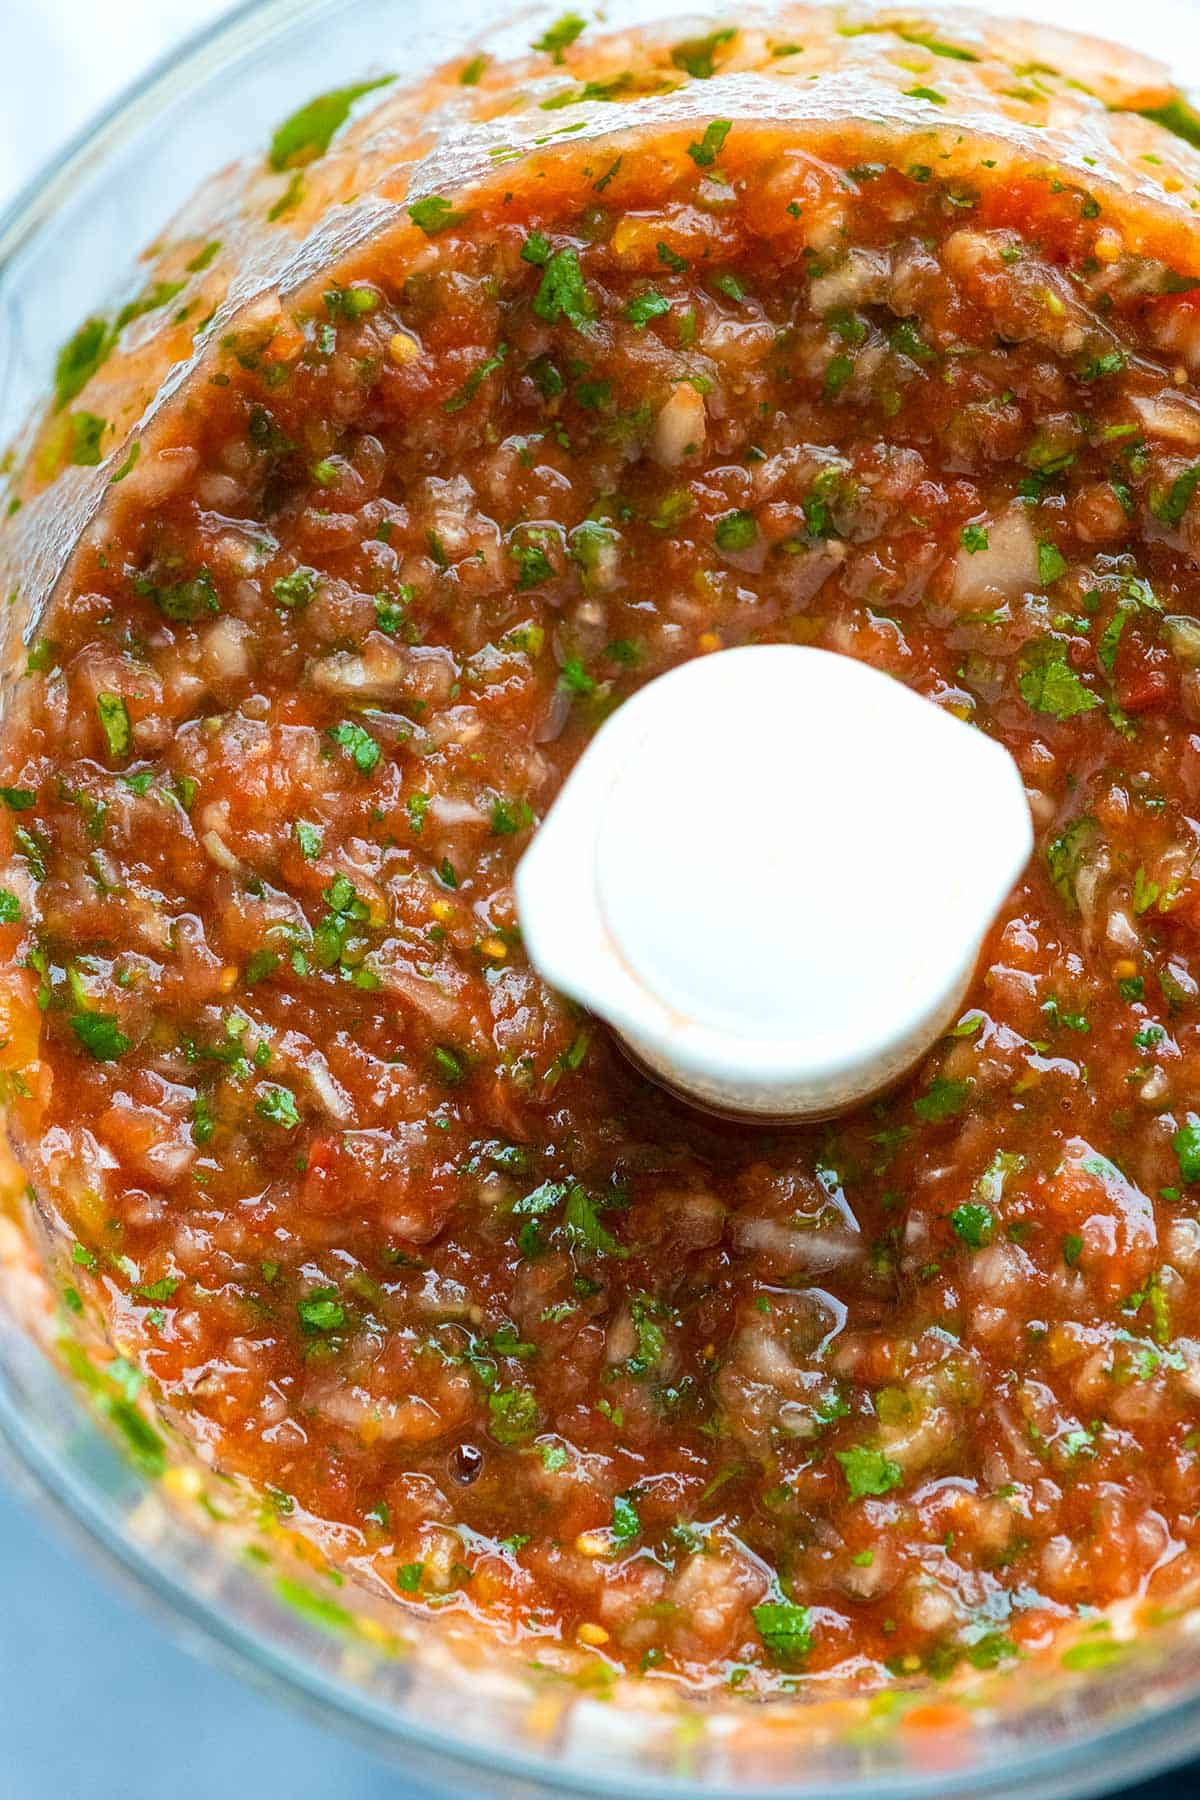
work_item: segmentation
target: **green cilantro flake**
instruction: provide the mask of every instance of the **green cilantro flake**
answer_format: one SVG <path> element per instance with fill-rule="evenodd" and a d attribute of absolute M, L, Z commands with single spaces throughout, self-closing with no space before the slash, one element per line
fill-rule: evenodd
<path fill-rule="evenodd" d="M 770 1654 L 780 1663 L 792 1663 L 803 1657 L 811 1647 L 812 1635 L 812 1613 L 809 1607 L 782 1601 L 767 1601 L 752 1608 L 753 1622 Z"/>
<path fill-rule="evenodd" d="M 506 359 L 508 348 L 504 342 L 497 345 L 496 351 L 473 370 L 458 389 L 443 404 L 443 411 L 448 414 L 454 414 L 464 409 L 476 395 L 486 378 L 500 369 Z"/>
<path fill-rule="evenodd" d="M 101 460 L 101 441 L 108 422 L 91 412 L 80 411 L 70 414 L 71 438 L 68 458 L 72 464 L 82 466 L 96 466 Z"/>
<path fill-rule="evenodd" d="M 1189 1114 L 1187 1122 L 1176 1131 L 1171 1141 L 1178 1161 L 1181 1179 L 1186 1183 L 1200 1182 L 1200 1119 L 1194 1114 Z"/>
<path fill-rule="evenodd" d="M 640 1535 L 641 1527 L 640 1516 L 634 1499 L 628 1496 L 619 1495 L 614 1498 L 613 1509 L 612 1537 L 615 1543 L 622 1545 L 630 1544 Z"/>
<path fill-rule="evenodd" d="M 131 725 L 125 700 L 119 695 L 102 691 L 96 697 L 96 709 L 107 743 L 109 754 L 114 760 L 129 755 L 132 740 Z"/>
<path fill-rule="evenodd" d="M 573 1248 L 598 1254 L 611 1254 L 623 1260 L 628 1256 L 628 1251 L 618 1242 L 601 1222 L 599 1205 L 580 1184 L 574 1184 L 567 1194 L 562 1227 L 565 1240 Z"/>
<path fill-rule="evenodd" d="M 297 1309 L 302 1329 L 306 1334 L 327 1333 L 343 1329 L 347 1323 L 347 1312 L 338 1299 L 336 1288 L 330 1286 L 314 1289 L 297 1303 Z"/>
<path fill-rule="evenodd" d="M 460 1085 L 466 1077 L 466 1067 L 460 1054 L 451 1048 L 443 1045 L 434 1046 L 432 1057 L 437 1074 L 445 1084 L 452 1086 Z"/>
<path fill-rule="evenodd" d="M 526 800 L 509 801 L 499 797 L 491 808 L 490 827 L 493 834 L 500 836 L 514 835 L 529 828 L 534 822 L 534 812 Z"/>
<path fill-rule="evenodd" d="M 671 304 L 659 293 L 652 288 L 632 298 L 625 308 L 625 318 L 638 329 L 643 329 L 653 319 L 669 313 Z"/>
<path fill-rule="evenodd" d="M 563 62 L 563 51 L 576 41 L 586 28 L 586 21 L 575 13 L 566 13 L 554 22 L 531 47 L 535 50 L 549 54 L 557 65 Z"/>
<path fill-rule="evenodd" d="M 1123 352 L 1113 351 L 1091 358 L 1079 372 L 1079 379 L 1084 382 L 1090 382 L 1120 373 L 1126 365 L 1127 358 Z"/>
<path fill-rule="evenodd" d="M 296 841 L 302 855 L 308 860 L 315 860 L 320 856 L 323 845 L 322 833 L 317 827 L 306 821 L 300 820 L 295 823 L 294 830 Z"/>
<path fill-rule="evenodd" d="M 719 119 L 709 122 L 699 142 L 693 142 L 688 145 L 688 154 L 699 168 L 710 168 L 716 161 L 724 145 L 732 126 L 732 121 Z"/>
<path fill-rule="evenodd" d="M 973 1084 L 970 1080 L 954 1080 L 937 1075 L 922 1095 L 914 1101 L 913 1110 L 917 1117 L 927 1123 L 940 1121 L 957 1116 L 966 1106 Z"/>
<path fill-rule="evenodd" d="M 507 1446 L 525 1441 L 535 1432 L 538 1421 L 538 1404 L 534 1392 L 527 1388 L 513 1388 L 488 1394 L 489 1430 L 496 1442 Z"/>
<path fill-rule="evenodd" d="M 726 514 L 717 520 L 714 531 L 716 546 L 723 551 L 736 553 L 748 550 L 755 544 L 758 534 L 757 523 L 752 512 L 737 509 Z"/>
<path fill-rule="evenodd" d="M 1064 720 L 1089 712 L 1103 705 L 1101 698 L 1089 690 L 1068 662 L 1066 645 L 1059 639 L 1042 639 L 1028 648 L 1023 655 L 1018 680 L 1019 692 L 1031 710 Z"/>
<path fill-rule="evenodd" d="M 877 1447 L 861 1445 L 834 1453 L 842 1468 L 852 1497 L 879 1497 L 902 1484 L 904 1478 L 902 1468 Z"/>
<path fill-rule="evenodd" d="M 108 476 L 108 486 L 114 489 L 118 481 L 124 481 L 126 477 L 137 465 L 137 461 L 142 453 L 142 441 L 136 436 L 130 446 L 130 452 L 115 475 Z"/>
<path fill-rule="evenodd" d="M 371 774 L 379 762 L 382 753 L 379 744 L 363 726 L 351 721 L 343 721 L 329 731 L 330 738 L 347 753 L 360 773 Z"/>
<path fill-rule="evenodd" d="M 982 1249 L 992 1242 L 995 1232 L 995 1218 L 990 1208 L 977 1202 L 967 1202 L 954 1209 L 949 1216 L 952 1228 L 961 1241 L 973 1250 Z"/>
<path fill-rule="evenodd" d="M 308 604 L 316 593 L 320 578 L 313 568 L 300 566 L 275 581 L 272 586 L 272 594 L 278 604 L 288 609 L 299 610 Z"/>
<path fill-rule="evenodd" d="M 93 316 L 85 321 L 59 352 L 54 372 L 55 410 L 60 411 L 77 396 L 106 358 L 112 345 L 107 319 Z"/>
<path fill-rule="evenodd" d="M 1042 541 L 1037 548 L 1038 572 L 1039 584 L 1044 587 L 1048 586 L 1065 574 L 1068 566 L 1065 559 L 1054 544 Z"/>
<path fill-rule="evenodd" d="M 130 1048 L 130 1039 L 120 1030 L 116 1016 L 109 1014 L 89 1011 L 73 1014 L 70 1018 L 70 1025 L 80 1044 L 98 1063 L 116 1060 Z"/>
<path fill-rule="evenodd" d="M 412 222 L 428 236 L 434 236 L 445 230 L 464 222 L 468 214 L 456 210 L 448 200 L 438 195 L 431 195 L 409 205 L 407 211 Z"/>
<path fill-rule="evenodd" d="M 1150 499 L 1150 509 L 1154 517 L 1164 524 L 1175 527 L 1180 524 L 1200 481 L 1200 461 L 1177 476 L 1167 493 L 1153 492 Z"/>
<path fill-rule="evenodd" d="M 735 39 L 737 32 L 735 27 L 724 27 L 716 30 L 706 36 L 684 40 L 673 47 L 671 53 L 671 64 L 696 79 L 710 79 L 715 73 L 714 51 Z"/>
<path fill-rule="evenodd" d="M 275 130 L 268 155 L 271 167 L 278 172 L 307 164 L 326 152 L 334 136 L 346 122 L 356 101 L 367 94 L 391 83 L 396 77 L 390 74 L 372 80 L 329 91 L 316 97 L 292 114 Z"/>
<path fill-rule="evenodd" d="M 594 310 L 581 267 L 577 250 L 566 246 L 554 254 L 545 266 L 543 277 L 533 304 L 534 313 L 546 322 L 553 324 L 563 317 L 577 330 L 584 330 L 594 317 Z"/>
<path fill-rule="evenodd" d="M 289 1131 L 296 1129 L 301 1121 L 294 1097 L 290 1090 L 281 1086 L 270 1086 L 262 1089 L 254 1110 L 260 1117 Z"/>
<path fill-rule="evenodd" d="M 831 358 L 826 368 L 823 380 L 823 392 L 826 398 L 834 398 L 840 393 L 852 376 L 854 369 L 854 360 L 845 354 L 838 354 Z"/>

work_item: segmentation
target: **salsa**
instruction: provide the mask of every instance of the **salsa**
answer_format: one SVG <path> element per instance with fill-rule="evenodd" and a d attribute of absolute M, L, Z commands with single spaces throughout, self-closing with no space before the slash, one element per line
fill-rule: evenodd
<path fill-rule="evenodd" d="M 1200 1568 L 1200 268 L 1188 199 L 1131 224 L 1128 194 L 977 137 L 937 160 L 948 85 L 1002 80 L 982 40 L 876 34 L 912 119 L 892 156 L 880 129 L 739 111 L 734 28 L 636 64 L 624 91 L 653 96 L 657 70 L 690 104 L 608 142 L 566 136 L 465 191 L 429 192 L 316 280 L 224 318 L 151 438 L 118 439 L 92 403 L 131 314 L 78 385 L 80 345 L 21 490 L 34 507 L 56 431 L 69 470 L 106 455 L 104 494 L 29 641 L 0 744 L 6 1095 L 15 1144 L 56 1241 L 67 1307 L 91 1315 L 202 1461 L 246 1479 L 398 1607 L 464 1612 L 545 1659 L 563 1644 L 628 1673 L 759 1693 L 996 1666 L 1036 1651 L 1111 1602 L 1186 1598 Z M 591 734 L 636 688 L 687 658 L 770 641 L 812 644 L 871 663 L 1004 743 L 1025 776 L 1039 848 L 992 931 L 962 1017 L 916 1077 L 863 1112 L 795 1132 L 716 1123 L 663 1096 L 524 959 L 510 885 L 517 860 Z M 711 823 L 746 878 L 730 936 L 755 929 L 756 851 L 732 816 Z M 1114 114 L 1173 167 L 1200 163 L 1161 123 Z M 560 92 L 561 59 L 587 56 L 570 20 L 537 57 Z M 855 867 L 820 869 L 831 887 L 874 880 L 869 842 Z"/>

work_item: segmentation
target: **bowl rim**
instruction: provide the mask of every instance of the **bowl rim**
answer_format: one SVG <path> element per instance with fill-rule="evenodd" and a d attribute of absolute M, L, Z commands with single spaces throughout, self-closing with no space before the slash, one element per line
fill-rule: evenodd
<path fill-rule="evenodd" d="M 23 1502 L 47 1501 L 55 1528 L 83 1549 L 98 1554 L 105 1572 L 192 1654 L 206 1655 L 292 1709 L 314 1705 L 322 1722 L 389 1760 L 414 1749 L 445 1765 L 443 1774 L 468 1771 L 530 1783 L 530 1792 L 672 1800 L 692 1792 L 709 1800 L 1008 1800 L 1018 1781 L 1030 1800 L 1082 1800 L 1167 1771 L 1200 1754 L 1200 1681 L 1194 1693 L 1048 1745 L 1020 1749 L 1013 1761 L 989 1763 L 968 1772 L 901 1772 L 822 1785 L 708 1783 L 690 1778 L 595 1769 L 534 1751 L 523 1753 L 428 1726 L 296 1653 L 262 1629 L 232 1618 L 106 1516 L 106 1509 L 58 1459 L 49 1441 L 30 1426 L 0 1363 L 0 1471 Z M 95 171 L 218 65 L 245 55 L 283 29 L 350 9 L 355 0 L 241 0 L 168 46 L 31 173 L 0 211 L 0 275 L 54 213 L 60 197 L 81 177 Z M 71 1408 L 92 1425 L 79 1397 L 49 1361 L 46 1365 Z M 558 9 L 536 0 L 527 8 L 512 0 L 508 17 Z M 948 0 L 955 11 L 973 11 L 971 0 Z M 721 10 L 713 0 L 703 16 Z M 1019 2 L 1011 16 L 1027 16 Z"/>

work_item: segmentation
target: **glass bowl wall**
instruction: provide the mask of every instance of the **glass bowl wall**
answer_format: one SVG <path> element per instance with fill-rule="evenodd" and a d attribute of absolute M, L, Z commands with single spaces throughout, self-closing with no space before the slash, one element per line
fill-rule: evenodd
<path fill-rule="evenodd" d="M 691 1706 L 651 1683 L 636 1701 L 556 1686 L 522 1663 L 483 1656 L 439 1631 L 401 1639 L 402 1626 L 352 1592 L 309 1581 L 244 1500 L 186 1461 L 123 1455 L 114 1443 L 112 1392 L 71 1378 L 62 1351 L 64 1321 L 39 1278 L 28 1237 L 0 1215 L 0 1467 L 197 1648 L 232 1658 L 249 1678 L 359 1734 L 412 1775 L 514 1795 L 572 1792 L 645 1795 L 691 1792 L 893 1800 L 1022 1794 L 1033 1800 L 1093 1793 L 1200 1751 L 1200 1615 L 1183 1615 L 1096 1667 L 981 1678 L 956 1709 L 927 1704 L 920 1694 L 769 1707 Z M 58 346 L 128 278 L 134 257 L 210 171 L 265 144 L 274 125 L 309 95 L 386 68 L 413 78 L 483 36 L 495 51 L 524 49 L 558 8 L 513 13 L 510 0 L 472 0 L 452 9 L 433 0 L 270 0 L 243 8 L 156 69 L 38 179 L 0 221 L 0 441 L 13 438 L 46 390 Z M 681 0 L 614 0 L 605 23 L 694 14 Z"/>

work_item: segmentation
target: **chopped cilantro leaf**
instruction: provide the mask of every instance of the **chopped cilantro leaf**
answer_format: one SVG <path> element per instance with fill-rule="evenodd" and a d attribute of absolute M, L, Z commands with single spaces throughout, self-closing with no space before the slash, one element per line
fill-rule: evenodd
<path fill-rule="evenodd" d="M 78 1041 L 97 1062 L 115 1061 L 128 1050 L 131 1041 L 119 1028 L 115 1015 L 90 1011 L 73 1014 L 70 1018 L 70 1025 Z"/>
<path fill-rule="evenodd" d="M 306 1334 L 327 1333 L 343 1329 L 347 1323 L 346 1310 L 337 1297 L 337 1289 L 331 1286 L 314 1289 L 297 1303 L 297 1309 L 302 1329 Z"/>
<path fill-rule="evenodd" d="M 301 609 L 311 601 L 319 584 L 319 577 L 316 571 L 308 567 L 300 566 L 275 581 L 272 586 L 272 594 L 278 604 L 289 609 Z"/>
<path fill-rule="evenodd" d="M 699 168 L 707 168 L 712 166 L 723 148 L 733 121 L 717 119 L 710 122 L 706 127 L 701 139 L 688 145 L 688 154 Z"/>
<path fill-rule="evenodd" d="M 92 317 L 85 321 L 59 352 L 55 368 L 55 408 L 59 412 L 78 395 L 107 356 L 112 346 L 107 320 L 102 317 Z"/>
<path fill-rule="evenodd" d="M 651 288 L 632 298 L 625 308 L 625 318 L 639 329 L 643 329 L 653 319 L 669 313 L 671 304 L 655 290 Z"/>
<path fill-rule="evenodd" d="M 464 222 L 466 214 L 456 210 L 450 202 L 440 195 L 431 195 L 409 205 L 407 209 L 410 218 L 417 227 L 428 236 L 434 236 L 447 229 Z"/>
<path fill-rule="evenodd" d="M 96 466 L 101 460 L 101 440 L 108 424 L 103 418 L 87 411 L 78 411 L 70 414 L 71 437 L 69 453 L 69 459 L 72 464 L 82 466 Z"/>
<path fill-rule="evenodd" d="M 549 239 L 538 230 L 528 234 L 520 254 L 522 260 L 534 266 L 545 267 L 553 255 L 553 247 Z"/>
<path fill-rule="evenodd" d="M 574 248 L 566 247 L 554 253 L 545 267 L 541 283 L 533 303 L 533 309 L 537 316 L 552 325 L 563 317 L 578 330 L 583 330 L 593 318 L 594 310 L 579 261 L 578 253 Z"/>
<path fill-rule="evenodd" d="M 1161 492 L 1152 493 L 1150 500 L 1150 509 L 1154 517 L 1161 522 L 1174 527 L 1180 524 L 1200 481 L 1200 462 L 1197 462 L 1178 476 L 1165 494 Z"/>
<path fill-rule="evenodd" d="M 566 13 L 548 27 L 541 37 L 532 44 L 533 49 L 550 55 L 556 64 L 563 63 L 563 51 L 576 41 L 586 27 L 586 21 L 576 13 Z"/>
<path fill-rule="evenodd" d="M 369 774 L 376 768 L 382 753 L 379 745 L 365 728 L 353 721 L 343 721 L 329 731 L 329 737 L 348 754 L 360 773 Z"/>
<path fill-rule="evenodd" d="M 1178 1161 L 1181 1179 L 1186 1183 L 1200 1182 L 1200 1119 L 1194 1114 L 1189 1114 L 1187 1122 L 1176 1131 L 1171 1141 Z"/>
<path fill-rule="evenodd" d="M 1079 379 L 1088 383 L 1119 373 L 1124 369 L 1127 359 L 1123 352 L 1113 351 L 1091 358 L 1079 372 Z"/>
<path fill-rule="evenodd" d="M 499 797 L 492 806 L 490 824 L 492 833 L 499 836 L 514 835 L 530 827 L 534 821 L 534 812 L 526 800 L 509 801 Z"/>
<path fill-rule="evenodd" d="M 1040 542 L 1037 548 L 1038 572 L 1039 582 L 1042 587 L 1050 585 L 1066 573 L 1068 565 L 1056 546 L 1047 542 Z"/>
<path fill-rule="evenodd" d="M 757 524 L 753 513 L 743 510 L 735 510 L 724 515 L 716 521 L 714 536 L 717 547 L 723 551 L 736 553 L 750 549 L 757 540 L 758 533 Z"/>
<path fill-rule="evenodd" d="M 270 1086 L 262 1089 L 254 1110 L 260 1117 L 289 1131 L 299 1127 L 300 1117 L 293 1094 L 289 1089 L 279 1086 Z"/>
<path fill-rule="evenodd" d="M 585 669 L 579 658 L 567 658 L 564 663 L 560 672 L 560 686 L 567 691 L 579 697 L 586 698 L 595 691 L 596 683 L 594 679 Z"/>
<path fill-rule="evenodd" d="M 529 1388 L 514 1388 L 488 1394 L 489 1427 L 492 1437 L 501 1445 L 511 1445 L 528 1439 L 536 1429 L 538 1418 L 538 1406 L 535 1394 Z"/>
<path fill-rule="evenodd" d="M 96 709 L 106 740 L 110 757 L 116 759 L 123 758 L 129 754 L 132 738 L 131 725 L 125 701 L 120 695 L 101 691 L 96 697 Z"/>
<path fill-rule="evenodd" d="M 1032 710 L 1063 720 L 1091 711 L 1103 705 L 1101 698 L 1089 690 L 1068 662 L 1066 645 L 1059 639 L 1042 639 L 1028 648 L 1022 656 L 1018 684 L 1020 694 Z"/>
<path fill-rule="evenodd" d="M 641 1521 L 635 1501 L 627 1495 L 617 1495 L 613 1502 L 612 1536 L 615 1543 L 623 1545 L 633 1542 L 641 1533 Z"/>
<path fill-rule="evenodd" d="M 784 1601 L 768 1601 L 751 1608 L 754 1624 L 767 1649 L 776 1660 L 782 1663 L 792 1663 L 803 1657 L 811 1647 L 812 1635 L 812 1614 L 810 1608 Z"/>
<path fill-rule="evenodd" d="M 436 1071 L 443 1082 L 451 1086 L 461 1085 L 466 1075 L 466 1068 L 461 1055 L 451 1048 L 441 1044 L 433 1047 L 432 1057 Z"/>
<path fill-rule="evenodd" d="M 917 1117 L 925 1122 L 935 1122 L 957 1116 L 966 1106 L 973 1083 L 969 1080 L 954 1080 L 937 1075 L 922 1095 L 914 1101 L 913 1110 Z"/>
<path fill-rule="evenodd" d="M 599 1216 L 600 1206 L 580 1184 L 574 1184 L 567 1194 L 562 1228 L 565 1239 L 571 1247 L 600 1254 L 612 1254 L 623 1260 L 629 1253 L 612 1235 L 602 1223 Z"/>
<path fill-rule="evenodd" d="M 671 64 L 696 79 L 710 79 L 715 72 L 714 54 L 717 49 L 734 39 L 737 34 L 735 27 L 725 27 L 716 30 L 706 36 L 685 40 L 673 46 L 671 53 Z"/>
<path fill-rule="evenodd" d="M 853 359 L 845 354 L 839 354 L 832 357 L 826 367 L 823 382 L 823 392 L 826 397 L 833 398 L 840 393 L 852 376 L 854 369 Z"/>
<path fill-rule="evenodd" d="M 995 1218 L 990 1208 L 977 1202 L 967 1202 L 954 1209 L 949 1215 L 951 1226 L 962 1242 L 972 1249 L 981 1249 L 991 1243 L 995 1232 Z"/>
<path fill-rule="evenodd" d="M 443 403 L 443 411 L 450 415 L 464 409 L 476 395 L 486 378 L 501 368 L 507 356 L 508 346 L 503 342 L 498 344 L 495 352 L 472 370 L 460 387 Z"/>
<path fill-rule="evenodd" d="M 903 1471 L 899 1464 L 887 1457 L 880 1448 L 864 1445 L 834 1453 L 843 1470 L 852 1498 L 881 1496 L 901 1484 L 903 1480 Z"/>
<path fill-rule="evenodd" d="M 277 171 L 304 165 L 325 153 L 335 135 L 346 121 L 355 102 L 366 94 L 390 83 L 396 76 L 388 74 L 369 81 L 329 91 L 316 97 L 292 114 L 274 132 L 269 153 L 270 166 Z"/>
<path fill-rule="evenodd" d="M 156 1303 L 170 1301 L 180 1284 L 177 1278 L 165 1277 L 155 1282 L 137 1286 L 134 1291 L 137 1297 Z"/>
<path fill-rule="evenodd" d="M 323 845 L 323 836 L 318 828 L 307 821 L 299 820 L 294 827 L 296 841 L 302 855 L 308 860 L 314 860 L 320 856 Z"/>

